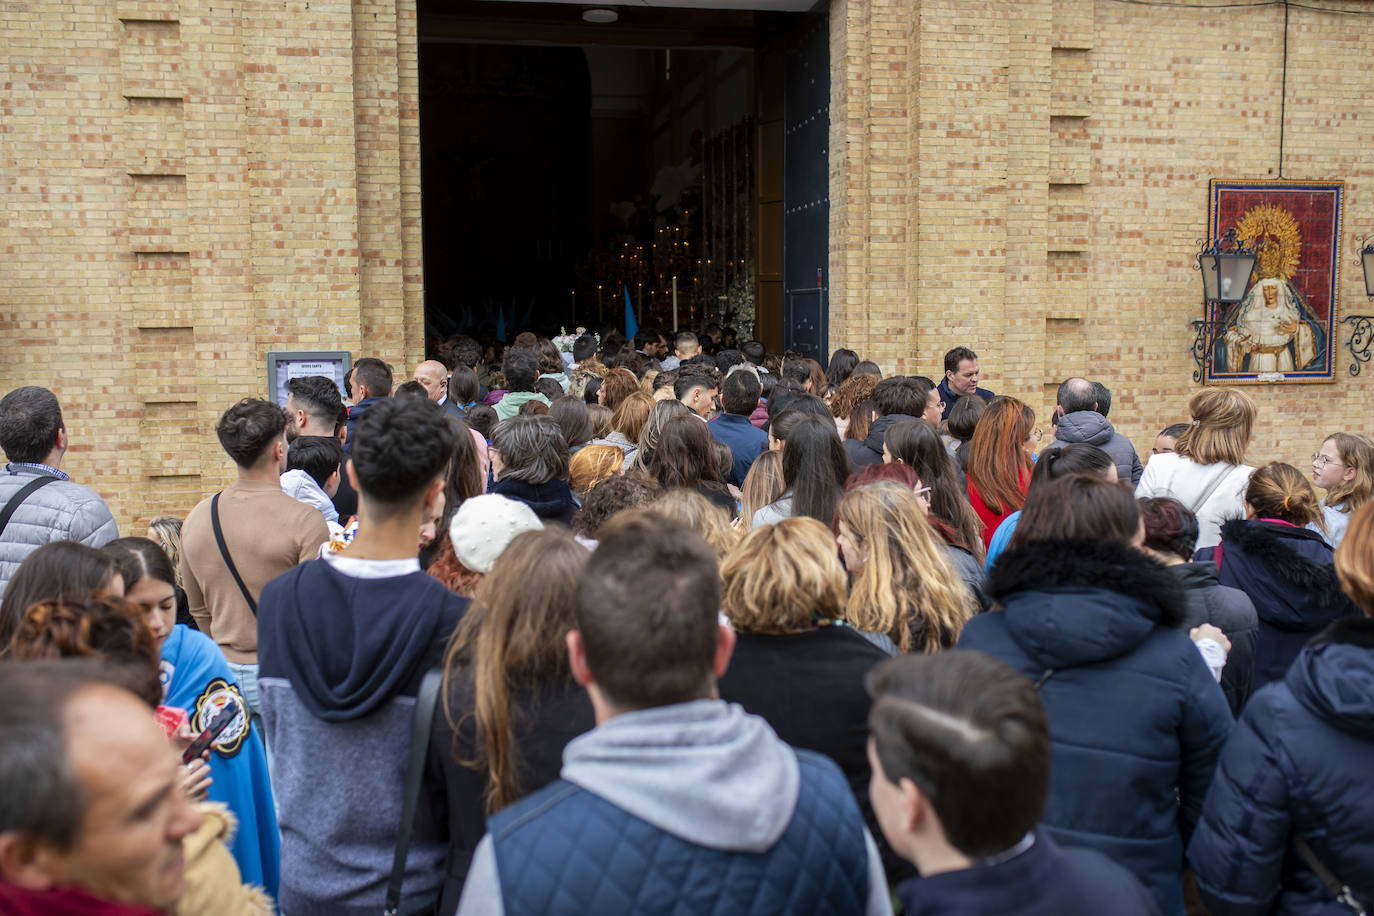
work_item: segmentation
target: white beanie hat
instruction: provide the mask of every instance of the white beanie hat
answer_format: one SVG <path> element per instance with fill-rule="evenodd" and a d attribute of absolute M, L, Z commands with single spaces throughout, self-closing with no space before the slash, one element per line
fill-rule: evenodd
<path fill-rule="evenodd" d="M 450 541 L 458 560 L 470 570 L 483 574 L 490 572 L 496 561 L 513 539 L 522 532 L 542 530 L 543 526 L 537 515 L 525 503 L 495 494 L 483 494 L 468 499 L 462 503 L 452 518 L 449 531 Z"/>

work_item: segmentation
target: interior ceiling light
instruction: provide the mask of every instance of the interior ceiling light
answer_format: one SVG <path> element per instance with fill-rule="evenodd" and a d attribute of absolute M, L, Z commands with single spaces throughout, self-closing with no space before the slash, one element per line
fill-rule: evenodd
<path fill-rule="evenodd" d="M 582 19 L 588 23 L 601 24 L 610 24 L 618 21 L 618 13 L 615 9 L 600 7 L 593 7 L 591 8 L 585 8 L 582 12 Z"/>

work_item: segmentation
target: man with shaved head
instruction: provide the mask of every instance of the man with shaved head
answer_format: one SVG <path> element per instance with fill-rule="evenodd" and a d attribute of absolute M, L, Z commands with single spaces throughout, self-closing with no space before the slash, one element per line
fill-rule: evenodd
<path fill-rule="evenodd" d="M 1143 466 L 1131 442 L 1115 430 L 1112 424 L 1107 421 L 1096 384 L 1084 378 L 1074 377 L 1065 380 L 1058 389 L 1056 414 L 1058 418 L 1056 437 L 1050 447 L 1082 442 L 1095 446 L 1106 452 L 1116 465 L 1119 481 L 1137 484 L 1143 472 Z"/>
<path fill-rule="evenodd" d="M 448 375 L 446 367 L 442 363 L 435 360 L 424 360 L 414 369 L 413 380 L 421 384 L 425 389 L 429 399 L 441 405 L 446 401 Z"/>

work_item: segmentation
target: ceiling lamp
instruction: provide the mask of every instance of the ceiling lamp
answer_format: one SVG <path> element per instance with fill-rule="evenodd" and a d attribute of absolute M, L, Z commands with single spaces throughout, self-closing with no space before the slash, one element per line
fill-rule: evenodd
<path fill-rule="evenodd" d="M 597 24 L 610 24 L 618 21 L 618 13 L 615 9 L 603 7 L 589 7 L 582 10 L 582 18 L 585 22 Z"/>

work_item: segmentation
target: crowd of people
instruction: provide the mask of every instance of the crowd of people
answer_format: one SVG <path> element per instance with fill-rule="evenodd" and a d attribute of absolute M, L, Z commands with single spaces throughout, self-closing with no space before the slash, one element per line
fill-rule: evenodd
<path fill-rule="evenodd" d="M 160 516 L 124 538 L 103 498 L 63 471 L 69 438 L 55 393 L 30 385 L 0 398 L 0 837 L 0 914 L 450 914 L 724 913 L 1325 914 L 1364 912 L 1374 898 L 1374 809 L 1361 788 L 1374 751 L 1374 442 L 1355 431 L 1326 436 L 1306 469 L 1279 461 L 1252 467 L 1259 411 L 1239 388 L 1199 389 L 1145 453 L 1113 427 L 1111 390 L 1090 378 L 1065 379 L 1050 418 L 987 388 L 974 350 L 950 349 L 940 379 L 895 375 L 843 348 L 826 365 L 709 327 L 700 332 L 578 335 L 569 352 L 528 331 L 507 344 L 449 337 L 402 382 L 382 359 L 357 359 L 340 389 L 326 377 L 291 378 L 285 406 L 249 397 L 227 407 L 214 431 L 237 476 L 180 517 Z"/>

